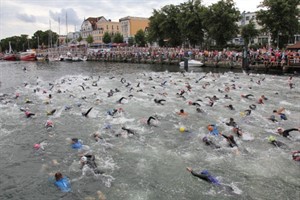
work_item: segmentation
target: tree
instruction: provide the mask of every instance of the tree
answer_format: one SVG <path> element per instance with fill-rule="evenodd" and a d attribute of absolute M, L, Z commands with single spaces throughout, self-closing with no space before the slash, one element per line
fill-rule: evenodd
<path fill-rule="evenodd" d="M 257 11 L 257 17 L 258 23 L 262 26 L 264 31 L 271 33 L 273 44 L 277 44 L 281 48 L 285 44 L 287 44 L 290 36 L 294 36 L 299 30 L 299 20 L 298 22 L 299 14 L 299 9 L 296 7 L 299 6 L 299 0 L 263 0 L 259 7 L 264 8 Z"/>
<path fill-rule="evenodd" d="M 171 46 L 177 46 L 182 44 L 182 41 L 181 32 L 178 25 L 178 13 L 180 12 L 179 7 L 180 6 L 170 5 L 166 5 L 168 6 L 164 6 L 161 10 L 154 10 L 153 12 L 153 16 L 150 17 L 149 22 L 148 36 L 147 39 L 151 42 L 158 42 L 160 46 L 166 45 Z"/>
<path fill-rule="evenodd" d="M 128 40 L 128 44 L 129 46 L 133 46 L 134 42 L 134 38 L 133 37 L 129 37 Z"/>
<path fill-rule="evenodd" d="M 248 45 L 252 38 L 253 38 L 259 35 L 259 31 L 255 28 L 255 25 L 252 20 L 248 24 L 242 27 L 241 32 L 241 36 L 243 37 L 245 45 Z"/>
<path fill-rule="evenodd" d="M 83 39 L 81 35 L 77 38 L 78 43 L 79 41 L 80 43 Z"/>
<path fill-rule="evenodd" d="M 107 32 L 105 32 L 103 36 L 103 41 L 106 45 L 107 44 L 111 42 L 111 35 Z"/>
<path fill-rule="evenodd" d="M 187 41 L 193 46 L 200 44 L 203 42 L 204 32 L 202 23 L 203 21 L 203 16 L 204 6 L 201 5 L 201 1 L 200 0 L 196 0 L 195 3 L 193 0 L 189 0 L 188 2 L 179 5 L 180 12 L 177 19 L 179 27 L 181 31 L 182 35 L 182 39 L 183 41 Z"/>
<path fill-rule="evenodd" d="M 145 34 L 145 32 L 141 29 L 137 31 L 137 34 L 136 32 L 134 39 L 135 37 L 135 43 L 136 41 L 137 46 L 142 47 L 144 47 L 146 43 Z"/>
<path fill-rule="evenodd" d="M 120 35 L 122 34 L 118 32 L 116 33 L 115 34 L 113 38 L 113 42 L 116 43 L 123 43 L 124 41 L 124 39 L 122 35 Z"/>
<path fill-rule="evenodd" d="M 86 40 L 88 44 L 92 44 L 94 41 L 93 37 L 94 36 L 90 35 L 86 38 Z"/>
<path fill-rule="evenodd" d="M 239 31 L 238 30 L 238 26 L 236 23 L 240 18 L 240 12 L 234 7 L 235 5 L 233 1 L 234 0 L 221 0 L 214 4 L 213 4 L 206 9 L 204 15 L 204 28 L 206 29 L 207 33 L 211 38 L 215 40 L 217 45 L 220 46 L 225 47 L 228 41 L 236 36 Z"/>

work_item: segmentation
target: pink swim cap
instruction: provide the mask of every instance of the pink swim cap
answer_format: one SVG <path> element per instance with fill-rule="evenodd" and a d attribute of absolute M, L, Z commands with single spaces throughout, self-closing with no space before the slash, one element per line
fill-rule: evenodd
<path fill-rule="evenodd" d="M 39 144 L 34 144 L 34 148 L 37 149 L 38 149 L 42 146 Z"/>

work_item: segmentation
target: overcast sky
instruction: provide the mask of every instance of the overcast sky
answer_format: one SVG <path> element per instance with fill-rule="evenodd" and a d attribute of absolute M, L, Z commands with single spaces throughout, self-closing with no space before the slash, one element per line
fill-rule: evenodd
<path fill-rule="evenodd" d="M 177 5 L 189 0 L 0 0 L 0 39 L 13 36 L 20 36 L 21 34 L 25 34 L 31 36 L 38 30 L 46 31 L 50 29 L 61 34 L 66 34 L 66 14 L 67 12 L 68 31 L 80 30 L 80 26 L 85 18 L 92 17 L 102 16 L 113 21 L 117 21 L 121 18 L 126 16 L 149 17 L 152 15 L 153 9 L 161 9 L 163 6 L 171 4 Z M 237 8 L 241 11 L 252 12 L 257 10 L 257 7 L 262 0 L 234 0 Z M 217 0 L 202 0 L 203 4 L 207 6 L 219 1 Z M 60 27 L 58 22 L 60 18 Z"/>

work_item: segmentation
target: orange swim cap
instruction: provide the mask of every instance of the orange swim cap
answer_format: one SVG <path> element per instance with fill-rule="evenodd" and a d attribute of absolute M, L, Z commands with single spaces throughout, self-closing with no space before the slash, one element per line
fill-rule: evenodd
<path fill-rule="evenodd" d="M 209 131 L 213 131 L 213 126 L 209 125 L 208 128 Z"/>

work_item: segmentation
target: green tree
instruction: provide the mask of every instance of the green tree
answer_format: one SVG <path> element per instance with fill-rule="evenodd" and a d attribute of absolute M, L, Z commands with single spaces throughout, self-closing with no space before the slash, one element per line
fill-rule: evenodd
<path fill-rule="evenodd" d="M 258 23 L 262 26 L 264 31 L 271 33 L 273 44 L 276 44 L 278 46 L 279 41 L 279 47 L 283 47 L 284 45 L 288 43 L 288 39 L 299 31 L 299 9 L 296 7 L 299 6 L 299 0 L 263 0 L 260 5 L 261 9 L 257 12 L 257 17 Z"/>
<path fill-rule="evenodd" d="M 178 14 L 180 11 L 179 6 L 177 6 L 170 4 L 172 5 L 168 5 L 164 6 L 161 10 L 154 10 L 152 15 L 149 20 L 149 24 L 148 35 L 147 39 L 151 42 L 158 42 L 160 46 L 166 45 L 169 46 L 177 46 L 182 44 L 182 40 L 181 33 L 180 29 L 178 25 Z"/>
<path fill-rule="evenodd" d="M 133 46 L 134 42 L 134 38 L 133 37 L 129 37 L 128 40 L 128 44 L 129 46 Z"/>
<path fill-rule="evenodd" d="M 93 37 L 94 36 L 90 35 L 86 38 L 86 40 L 89 45 L 93 43 L 94 41 Z"/>
<path fill-rule="evenodd" d="M 134 39 L 135 37 L 135 43 L 138 45 L 136 46 L 143 47 L 144 47 L 146 43 L 145 32 L 141 29 L 137 31 L 137 34 L 136 32 Z"/>
<path fill-rule="evenodd" d="M 80 43 L 83 39 L 81 35 L 77 38 L 78 43 L 79 41 Z"/>
<path fill-rule="evenodd" d="M 241 35 L 244 40 L 245 45 L 248 45 L 251 40 L 252 39 L 259 35 L 259 31 L 255 28 L 255 25 L 253 21 L 251 20 L 248 24 L 242 27 L 241 31 Z"/>
<path fill-rule="evenodd" d="M 199 0 L 189 0 L 189 1 L 179 5 L 180 12 L 177 19 L 179 27 L 181 31 L 182 35 L 182 39 L 183 41 L 187 41 L 193 46 L 200 44 L 203 42 L 204 33 L 203 24 L 202 26 L 203 18 L 204 6 L 201 5 L 201 1 Z"/>
<path fill-rule="evenodd" d="M 204 28 L 206 29 L 207 33 L 211 38 L 215 40 L 217 45 L 220 46 L 225 47 L 228 41 L 236 36 L 239 31 L 238 29 L 238 25 L 236 23 L 240 18 L 240 13 L 235 6 L 233 0 L 221 0 L 214 4 L 213 4 L 206 9 L 204 15 Z"/>
<path fill-rule="evenodd" d="M 114 34 L 116 35 L 113 36 L 113 42 L 116 43 L 123 43 L 124 41 L 124 39 L 121 33 L 118 32 Z"/>
<path fill-rule="evenodd" d="M 103 41 L 106 45 L 107 44 L 111 42 L 111 35 L 107 32 L 105 32 L 103 36 Z"/>

